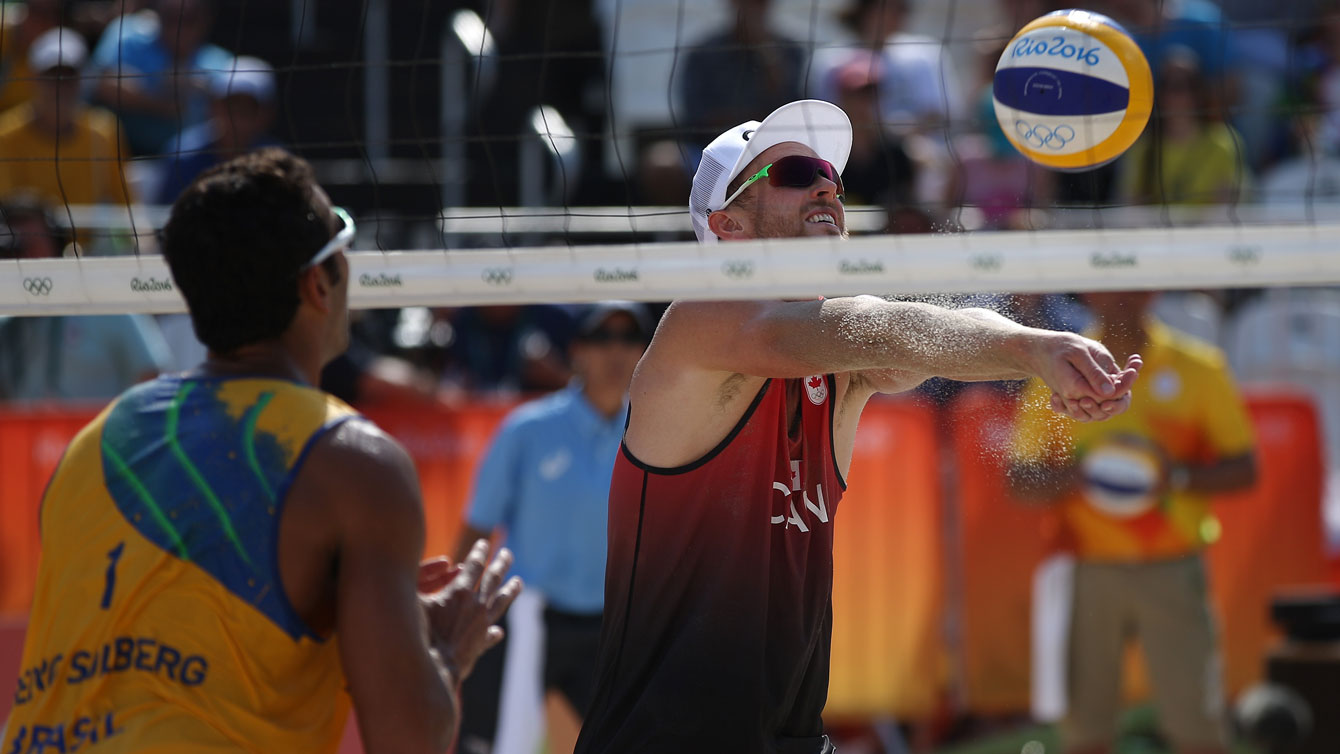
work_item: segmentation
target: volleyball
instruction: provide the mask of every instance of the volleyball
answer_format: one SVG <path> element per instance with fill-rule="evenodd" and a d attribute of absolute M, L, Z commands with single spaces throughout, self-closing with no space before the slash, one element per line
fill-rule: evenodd
<path fill-rule="evenodd" d="M 1025 157 L 1048 168 L 1071 172 L 1090 169 L 1109 163 L 1131 146 L 1141 134 L 1149 118 L 1153 101 L 1153 82 L 1148 62 L 1136 43 L 1119 24 L 1104 15 L 1071 8 L 1043 15 L 1023 27 L 1010 41 L 996 67 L 993 84 L 994 110 L 1006 137 Z"/>
<path fill-rule="evenodd" d="M 1156 501 L 1155 493 L 1160 477 L 1160 461 L 1152 452 L 1129 444 L 1110 443 L 1097 447 L 1086 454 L 1081 465 L 1086 500 L 1099 511 L 1117 518 L 1131 518 L 1141 515 L 1153 507 Z"/>

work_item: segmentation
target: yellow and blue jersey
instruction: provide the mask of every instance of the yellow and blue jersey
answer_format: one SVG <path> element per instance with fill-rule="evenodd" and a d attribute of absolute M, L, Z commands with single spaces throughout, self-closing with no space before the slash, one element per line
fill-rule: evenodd
<path fill-rule="evenodd" d="M 285 594 L 279 572 L 278 539 L 283 503 L 309 449 L 322 434 L 356 414 L 351 408 L 318 390 L 281 380 L 257 378 L 207 378 L 172 375 L 130 389 L 77 435 L 49 484 L 40 518 L 43 553 L 12 715 L 0 754 L 47 752 L 335 751 L 350 707 L 336 641 L 317 636 L 298 615 Z"/>

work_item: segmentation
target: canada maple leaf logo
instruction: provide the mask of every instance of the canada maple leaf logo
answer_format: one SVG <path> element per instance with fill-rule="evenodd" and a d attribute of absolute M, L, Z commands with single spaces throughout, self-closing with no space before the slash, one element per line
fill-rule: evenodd
<path fill-rule="evenodd" d="M 808 397 L 811 402 L 816 405 L 822 405 L 824 401 L 828 396 L 828 385 L 824 375 L 815 375 L 804 380 L 805 389 Z"/>

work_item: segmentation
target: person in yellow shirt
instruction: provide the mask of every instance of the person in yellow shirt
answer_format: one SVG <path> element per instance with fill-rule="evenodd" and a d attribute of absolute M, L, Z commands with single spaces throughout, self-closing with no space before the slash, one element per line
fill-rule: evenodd
<path fill-rule="evenodd" d="M 0 115 L 0 174 L 0 197 L 24 191 L 35 193 L 52 206 L 110 203 L 125 206 L 133 201 L 126 181 L 123 160 L 130 154 L 118 134 L 115 117 L 106 110 L 86 106 L 80 99 L 79 73 L 87 57 L 87 46 L 76 31 L 59 26 L 40 35 L 29 48 L 28 65 L 34 75 L 32 100 Z M 76 231 L 79 236 L 87 239 L 89 231 Z"/>
<path fill-rule="evenodd" d="M 1213 101 L 1215 89 L 1204 75 L 1195 54 L 1188 48 L 1178 48 L 1162 63 L 1156 88 L 1156 110 L 1148 130 L 1122 159 L 1119 194 L 1122 201 L 1138 204 L 1167 204 L 1198 205 L 1232 203 L 1245 200 L 1250 180 L 1242 139 L 1231 126 L 1217 119 L 1218 110 Z"/>
<path fill-rule="evenodd" d="M 59 25 L 62 2 L 58 0 L 29 0 L 21 4 L 7 1 L 0 15 L 0 113 L 31 100 L 33 92 L 33 76 L 28 63 L 28 55 L 32 42 L 44 32 Z"/>
<path fill-rule="evenodd" d="M 1070 754 L 1107 752 L 1116 735 L 1120 701 L 1122 659 L 1127 638 L 1138 637 L 1150 672 L 1155 703 L 1163 729 L 1181 754 L 1226 752 L 1226 732 L 1216 633 L 1208 600 L 1203 548 L 1217 538 L 1218 525 L 1210 509 L 1211 495 L 1250 487 L 1255 481 L 1254 441 L 1249 419 L 1221 352 L 1213 346 L 1174 331 L 1147 313 L 1154 292 L 1090 293 L 1083 298 L 1097 318 L 1099 334 L 1117 358 L 1136 351 L 1144 357 L 1142 389 L 1133 393 L 1130 410 L 1103 423 L 1081 424 L 1051 415 L 1043 385 L 1031 383 L 1022 397 L 1010 472 L 1012 490 L 1022 499 L 1058 505 L 1065 535 L 1076 556 L 1067 660 L 1067 709 L 1060 731 Z"/>

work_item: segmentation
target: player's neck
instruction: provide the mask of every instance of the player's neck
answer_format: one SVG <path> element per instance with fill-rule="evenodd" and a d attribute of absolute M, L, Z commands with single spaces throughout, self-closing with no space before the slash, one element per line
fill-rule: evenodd
<path fill-rule="evenodd" d="M 217 354 L 211 351 L 200 369 L 204 374 L 261 376 L 292 381 L 315 386 L 319 384 L 320 365 L 315 359 L 300 357 L 277 340 L 243 346 L 225 355 Z"/>

